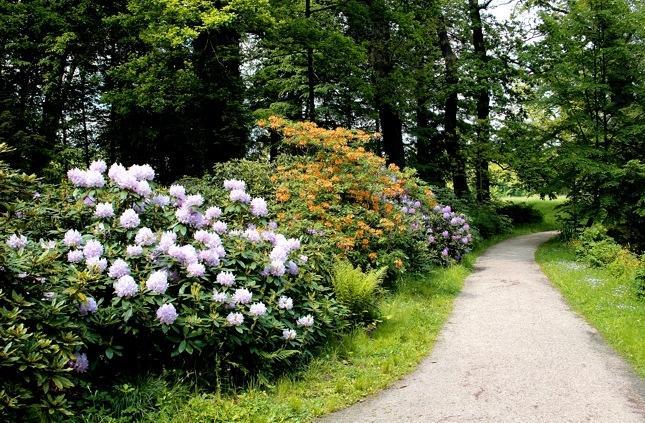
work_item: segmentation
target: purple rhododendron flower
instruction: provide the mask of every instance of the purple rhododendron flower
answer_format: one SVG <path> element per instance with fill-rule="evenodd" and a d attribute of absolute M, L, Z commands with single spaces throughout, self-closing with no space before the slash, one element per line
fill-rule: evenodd
<path fill-rule="evenodd" d="M 244 288 L 239 288 L 241 289 L 236 289 L 231 299 L 232 303 L 237 305 L 238 304 L 247 304 L 251 302 L 252 298 L 252 294 L 248 289 Z"/>
<path fill-rule="evenodd" d="M 82 250 L 70 250 L 67 255 L 67 258 L 68 262 L 73 263 L 77 263 L 83 260 L 84 256 Z"/>
<path fill-rule="evenodd" d="M 126 252 L 127 256 L 132 257 L 136 257 L 140 256 L 143 252 L 143 247 L 139 245 L 130 245 L 126 247 Z"/>
<path fill-rule="evenodd" d="M 176 185 L 171 185 L 169 189 L 169 194 L 174 197 L 178 199 L 182 199 L 184 198 L 186 193 L 185 188 L 181 185 L 180 185 L 174 184 Z"/>
<path fill-rule="evenodd" d="M 110 203 L 99 203 L 98 205 L 97 203 L 94 213 L 94 215 L 99 218 L 109 218 L 114 216 L 114 212 L 113 205 Z"/>
<path fill-rule="evenodd" d="M 244 321 L 244 317 L 241 313 L 237 313 L 231 312 L 226 318 L 226 319 L 229 324 L 233 326 L 237 326 L 241 325 Z"/>
<path fill-rule="evenodd" d="M 246 187 L 246 183 L 241 180 L 231 179 L 229 180 L 225 180 L 223 184 L 224 188 L 230 191 L 233 190 L 239 190 L 244 191 Z"/>
<path fill-rule="evenodd" d="M 286 267 L 287 271 L 290 275 L 294 275 L 294 276 L 299 274 L 299 268 L 297 264 L 293 261 L 288 261 Z"/>
<path fill-rule="evenodd" d="M 212 224 L 212 228 L 216 233 L 220 234 L 224 234 L 227 230 L 227 225 L 225 222 L 219 221 L 217 221 Z"/>
<path fill-rule="evenodd" d="M 233 273 L 231 272 L 221 272 L 217 275 L 216 279 L 217 283 L 218 283 L 224 286 L 232 286 L 235 282 L 235 277 Z"/>
<path fill-rule="evenodd" d="M 123 276 L 130 274 L 130 268 L 128 264 L 125 260 L 121 259 L 116 259 L 110 267 L 108 271 L 108 276 L 115 279 L 119 279 Z"/>
<path fill-rule="evenodd" d="M 250 195 L 245 192 L 245 191 L 237 189 L 235 189 L 231 191 L 229 195 L 229 199 L 234 202 L 246 203 L 250 203 L 251 199 Z"/>
<path fill-rule="evenodd" d="M 213 206 L 208 208 L 205 212 L 205 219 L 209 221 L 213 219 L 217 219 L 222 215 L 222 211 L 219 207 Z"/>
<path fill-rule="evenodd" d="M 126 210 L 125 210 L 119 219 L 119 223 L 123 228 L 130 229 L 137 227 L 140 223 L 140 218 L 136 211 L 131 208 Z"/>
<path fill-rule="evenodd" d="M 177 319 L 178 315 L 175 308 L 172 304 L 164 304 L 157 309 L 156 315 L 161 324 L 172 324 Z"/>
<path fill-rule="evenodd" d="M 221 303 L 227 303 L 229 300 L 229 298 L 227 294 L 223 292 L 218 292 L 215 290 L 213 290 L 213 295 L 212 299 L 216 302 Z"/>
<path fill-rule="evenodd" d="M 249 314 L 257 317 L 265 315 L 267 313 L 267 309 L 264 303 L 260 302 L 256 302 L 258 303 L 253 303 L 249 308 Z"/>
<path fill-rule="evenodd" d="M 168 273 L 164 270 L 159 270 L 152 273 L 149 277 L 146 282 L 146 286 L 149 290 L 157 293 L 164 294 L 168 287 Z"/>
<path fill-rule="evenodd" d="M 167 231 L 162 233 L 158 246 L 158 250 L 163 252 L 167 252 L 171 246 L 175 245 L 175 242 L 177 238 L 177 235 L 173 232 Z"/>
<path fill-rule="evenodd" d="M 107 267 L 107 259 L 103 258 L 95 257 L 90 257 L 85 260 L 86 265 L 89 270 L 94 271 L 100 273 L 104 271 Z"/>
<path fill-rule="evenodd" d="M 121 277 L 114 285 L 115 294 L 119 297 L 132 297 L 137 294 L 138 290 L 138 286 L 135 281 L 131 276 L 127 275 Z"/>
<path fill-rule="evenodd" d="M 444 248 L 441 253 L 441 255 L 445 257 L 449 255 L 449 250 L 448 248 Z"/>
<path fill-rule="evenodd" d="M 281 296 L 278 301 L 278 307 L 282 309 L 291 310 L 293 307 L 293 302 L 292 298 L 284 296 Z"/>
<path fill-rule="evenodd" d="M 21 249 L 27 246 L 28 242 L 28 239 L 23 235 L 12 234 L 7 240 L 6 242 L 9 247 L 16 250 Z"/>
<path fill-rule="evenodd" d="M 186 270 L 187 270 L 188 275 L 192 277 L 199 277 L 204 276 L 206 270 L 204 265 L 198 262 L 193 262 L 188 265 Z"/>
<path fill-rule="evenodd" d="M 296 324 L 299 326 L 305 327 L 309 327 L 313 326 L 314 322 L 314 318 L 310 315 L 306 315 L 306 316 L 301 317 L 296 320 Z"/>
<path fill-rule="evenodd" d="M 156 236 L 150 228 L 144 227 L 138 230 L 134 240 L 137 245 L 145 246 L 154 244 L 156 241 Z"/>
<path fill-rule="evenodd" d="M 269 268 L 269 273 L 274 276 L 279 277 L 283 276 L 285 274 L 286 270 L 284 263 L 284 262 L 278 260 L 274 260 L 270 263 Z"/>
<path fill-rule="evenodd" d="M 80 314 L 84 316 L 88 314 L 92 314 L 96 312 L 98 308 L 98 307 L 97 303 L 95 299 L 91 297 L 88 297 L 85 301 L 79 305 L 79 310 Z"/>
<path fill-rule="evenodd" d="M 74 359 L 69 362 L 69 366 L 77 373 L 84 373 L 88 370 L 89 366 L 89 361 L 85 353 L 77 353 L 74 358 Z"/>
<path fill-rule="evenodd" d="M 75 230 L 72 229 L 67 231 L 64 236 L 64 240 L 63 241 L 65 245 L 69 247 L 78 246 L 82 243 L 82 237 L 79 231 Z"/>
<path fill-rule="evenodd" d="M 288 341 L 291 340 L 295 339 L 297 335 L 296 331 L 292 329 L 284 329 L 282 333 L 282 338 Z"/>
<path fill-rule="evenodd" d="M 103 173 L 107 170 L 107 165 L 105 161 L 101 160 L 96 160 L 90 163 L 89 170 L 96 172 Z"/>
<path fill-rule="evenodd" d="M 89 240 L 86 244 L 83 249 L 83 253 L 86 258 L 99 257 L 103 254 L 104 249 L 102 245 L 99 241 L 95 240 Z"/>
<path fill-rule="evenodd" d="M 267 216 L 268 214 L 268 210 L 266 201 L 262 198 L 255 198 L 250 202 L 251 212 L 252 214 L 259 217 Z"/>
<path fill-rule="evenodd" d="M 198 207 L 202 205 L 204 201 L 204 199 L 202 195 L 198 194 L 193 194 L 195 195 L 190 195 L 186 197 L 185 198 L 183 204 L 182 202 L 182 207 Z"/>

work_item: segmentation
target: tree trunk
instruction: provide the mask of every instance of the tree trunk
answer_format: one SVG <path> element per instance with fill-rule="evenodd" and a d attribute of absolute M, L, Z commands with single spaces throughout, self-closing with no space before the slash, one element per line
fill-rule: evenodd
<path fill-rule="evenodd" d="M 32 158 L 33 170 L 37 172 L 41 171 L 48 165 L 52 158 L 52 155 L 57 143 L 58 132 L 63 111 L 63 100 L 62 92 L 63 80 L 66 62 L 66 55 L 62 55 L 51 70 L 49 75 L 51 84 L 44 93 L 44 98 L 39 133 L 42 139 L 42 145 L 35 150 Z"/>
<path fill-rule="evenodd" d="M 445 186 L 445 178 L 446 174 L 443 160 L 445 157 L 443 144 L 441 138 L 435 128 L 435 118 L 428 106 L 429 99 L 422 94 L 426 92 L 426 87 L 419 87 L 421 88 L 417 94 L 416 119 L 416 154 L 417 164 L 416 168 L 420 178 L 433 185 L 440 186 Z"/>
<path fill-rule="evenodd" d="M 466 161 L 462 149 L 457 129 L 458 95 L 458 79 L 457 58 L 451 46 L 444 18 L 441 14 L 439 18 L 437 32 L 439 45 L 445 65 L 445 72 L 444 76 L 448 92 L 444 101 L 444 142 L 450 163 L 454 194 L 462 198 L 469 193 L 466 172 Z"/>
<path fill-rule="evenodd" d="M 248 114 L 244 104 L 244 87 L 241 74 L 240 34 L 234 29 L 225 28 L 215 31 L 204 31 L 195 39 L 195 71 L 205 91 L 196 96 L 194 113 L 197 120 L 198 143 L 204 147 L 204 154 L 200 164 L 195 167 L 195 174 L 207 169 L 216 162 L 221 162 L 243 156 L 248 138 Z"/>
<path fill-rule="evenodd" d="M 394 72 L 394 61 L 389 49 L 390 33 L 390 22 L 387 17 L 387 3 L 383 0 L 364 0 L 365 5 L 369 8 L 370 24 L 371 23 L 369 44 L 371 64 L 375 75 L 375 97 L 383 140 L 383 150 L 387 157 L 388 163 L 394 163 L 402 169 L 405 165 L 405 158 L 402 131 L 402 120 L 396 104 L 396 87 L 392 80 Z"/>
<path fill-rule="evenodd" d="M 308 92 L 306 110 L 306 119 L 315 123 L 316 118 L 315 113 L 315 81 L 313 49 L 310 44 L 312 42 L 309 39 L 307 49 L 307 72 Z M 308 21 L 311 17 L 311 0 L 305 0 L 305 16 Z"/>
<path fill-rule="evenodd" d="M 488 155 L 490 131 L 489 119 L 490 113 L 490 97 L 488 89 L 488 79 L 486 75 L 488 59 L 479 4 L 477 0 L 469 0 L 469 11 L 472 29 L 473 45 L 475 53 L 479 61 L 480 69 L 479 69 L 477 85 L 479 86 L 476 102 L 477 121 L 476 126 L 475 166 L 476 176 L 476 189 L 478 202 L 486 202 L 490 200 L 490 188 Z"/>

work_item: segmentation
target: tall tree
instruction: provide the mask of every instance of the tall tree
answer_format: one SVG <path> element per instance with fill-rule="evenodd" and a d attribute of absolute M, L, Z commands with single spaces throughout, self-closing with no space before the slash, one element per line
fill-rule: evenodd
<path fill-rule="evenodd" d="M 645 24 L 642 6 L 623 0 L 578 0 L 565 4 L 550 4 L 539 9 L 542 21 L 538 29 L 541 36 L 540 42 L 526 47 L 525 56 L 533 73 L 534 95 L 531 103 L 528 132 L 517 131 L 516 149 L 534 152 L 515 164 L 523 177 L 543 193 L 566 192 L 569 198 L 568 208 L 573 226 L 583 226 L 603 222 L 617 238 L 643 248 L 645 244 L 645 209 L 643 205 L 645 197 L 645 124 L 645 86 L 642 76 L 645 70 Z"/>
<path fill-rule="evenodd" d="M 443 120 L 444 132 L 444 142 L 450 161 L 451 174 L 454 193 L 458 196 L 466 196 L 469 192 L 466 173 L 466 162 L 465 157 L 457 129 L 457 124 L 459 85 L 459 79 L 457 57 L 453 49 L 449 38 L 444 15 L 440 12 L 438 19 L 437 31 L 439 47 L 441 51 L 445 66 L 444 79 L 446 86 L 446 91 L 444 103 L 444 116 Z"/>
<path fill-rule="evenodd" d="M 468 8 L 471 25 L 473 50 L 479 63 L 476 78 L 477 89 L 476 108 L 476 121 L 475 128 L 476 134 L 475 157 L 476 196 L 479 202 L 486 202 L 490 200 L 489 161 L 488 157 L 490 130 L 490 97 L 488 83 L 488 71 L 487 66 L 488 62 L 487 49 L 482 18 L 481 10 L 490 4 L 490 0 L 482 7 L 477 0 L 468 0 Z"/>

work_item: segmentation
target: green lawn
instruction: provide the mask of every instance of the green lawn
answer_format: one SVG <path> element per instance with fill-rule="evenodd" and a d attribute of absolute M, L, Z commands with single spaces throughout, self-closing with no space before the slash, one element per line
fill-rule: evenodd
<path fill-rule="evenodd" d="M 561 292 L 572 308 L 581 315 L 602 334 L 606 341 L 630 362 L 641 376 L 645 377 L 645 301 L 638 300 L 631 289 L 631 282 L 628 278 L 615 276 L 608 269 L 592 268 L 575 261 L 575 253 L 571 247 L 557 240 L 553 240 L 539 247 L 536 257 L 542 269 L 552 282 Z"/>
<path fill-rule="evenodd" d="M 510 234 L 502 235 L 486 241 L 465 257 L 463 263 L 447 268 L 441 268 L 422 275 L 414 274 L 400 280 L 396 288 L 383 299 L 381 306 L 384 321 L 373 331 L 357 330 L 329 346 L 302 371 L 283 377 L 270 388 L 247 389 L 237 394 L 228 396 L 190 392 L 187 384 L 169 385 L 156 377 L 114 392 L 110 410 L 102 410 L 99 401 L 96 409 L 85 414 L 83 421 L 115 421 L 105 415 L 122 415 L 121 421 L 191 422 L 212 421 L 233 422 L 307 422 L 316 417 L 347 406 L 386 387 L 413 370 L 430 351 L 451 311 L 453 303 L 471 269 L 476 257 L 492 244 L 511 236 L 556 228 L 553 216 L 554 202 L 532 200 L 547 215 L 544 223 L 517 228 Z"/>

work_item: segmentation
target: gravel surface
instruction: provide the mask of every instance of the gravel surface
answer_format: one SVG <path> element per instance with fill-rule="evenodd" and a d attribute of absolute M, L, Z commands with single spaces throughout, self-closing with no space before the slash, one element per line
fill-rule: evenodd
<path fill-rule="evenodd" d="M 415 372 L 389 388 L 353 406 L 321 418 L 320 422 L 613 422 L 619 423 L 645 422 L 645 384 L 614 351 L 606 345 L 599 334 L 569 308 L 539 268 L 534 259 L 536 248 L 556 233 L 545 232 L 510 239 L 491 248 L 477 260 L 473 274 L 468 278 L 451 315 L 431 355 L 424 360 Z"/>

